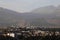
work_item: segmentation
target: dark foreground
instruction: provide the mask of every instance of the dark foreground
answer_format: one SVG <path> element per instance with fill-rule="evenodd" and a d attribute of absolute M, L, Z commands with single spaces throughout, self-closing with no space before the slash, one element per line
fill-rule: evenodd
<path fill-rule="evenodd" d="M 15 37 L 13 38 L 14 37 L 4 36 L 0 35 L 0 40 L 60 40 L 60 36 L 53 36 L 55 35 L 50 36 L 48 35 L 43 37 L 41 36 L 33 36 L 29 37 L 19 36 L 16 38 Z"/>

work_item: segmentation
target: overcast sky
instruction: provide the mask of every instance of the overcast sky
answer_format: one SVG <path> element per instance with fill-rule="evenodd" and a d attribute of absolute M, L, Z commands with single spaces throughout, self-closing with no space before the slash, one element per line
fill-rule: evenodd
<path fill-rule="evenodd" d="M 32 10 L 37 8 L 46 6 L 51 5 L 56 5 L 56 6 L 60 4 L 60 0 L 0 0 L 0 7 L 8 8 L 9 9 L 20 12 L 28 12 Z"/>

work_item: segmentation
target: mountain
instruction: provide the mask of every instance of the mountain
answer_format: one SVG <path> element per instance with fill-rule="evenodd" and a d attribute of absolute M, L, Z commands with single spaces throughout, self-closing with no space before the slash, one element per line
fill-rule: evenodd
<path fill-rule="evenodd" d="M 31 13 L 35 13 L 44 14 L 49 14 L 56 15 L 60 15 L 60 5 L 57 7 L 56 7 L 52 5 L 44 7 L 42 7 L 38 8 L 34 10 L 33 9 Z"/>
<path fill-rule="evenodd" d="M 10 10 L 5 8 L 0 7 L 0 24 L 8 25 L 9 23 L 9 25 L 16 24 L 20 26 L 46 26 L 44 27 L 53 26 L 60 26 L 60 6 L 57 7 L 53 6 L 48 6 L 44 7 L 41 7 L 34 10 L 28 13 L 19 13 L 15 11 Z"/>
<path fill-rule="evenodd" d="M 5 8 L 0 7 L 0 23 L 1 27 L 2 25 L 6 26 L 4 25 L 9 25 L 18 24 L 20 26 L 28 25 L 31 24 L 34 19 L 41 18 L 40 16 L 42 15 L 31 13 L 19 13 Z"/>
<path fill-rule="evenodd" d="M 9 24 L 13 24 L 19 21 L 20 21 L 21 17 L 21 14 L 17 12 L 4 8 L 0 7 L 0 25 L 4 24 L 5 25 Z"/>
<path fill-rule="evenodd" d="M 51 5 L 52 6 L 41 7 L 36 9 L 31 12 L 32 13 L 38 14 L 42 15 L 45 20 L 44 24 L 45 22 L 49 25 L 54 25 L 52 26 L 56 25 L 60 25 L 60 6 L 56 7 Z"/>

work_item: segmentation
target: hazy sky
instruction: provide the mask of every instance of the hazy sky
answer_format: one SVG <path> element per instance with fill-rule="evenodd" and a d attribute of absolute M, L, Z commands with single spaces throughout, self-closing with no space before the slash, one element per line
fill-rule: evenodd
<path fill-rule="evenodd" d="M 0 0 L 0 7 L 2 7 L 6 8 L 20 12 L 27 12 L 40 7 L 51 5 L 59 5 L 60 4 L 60 0 Z"/>

